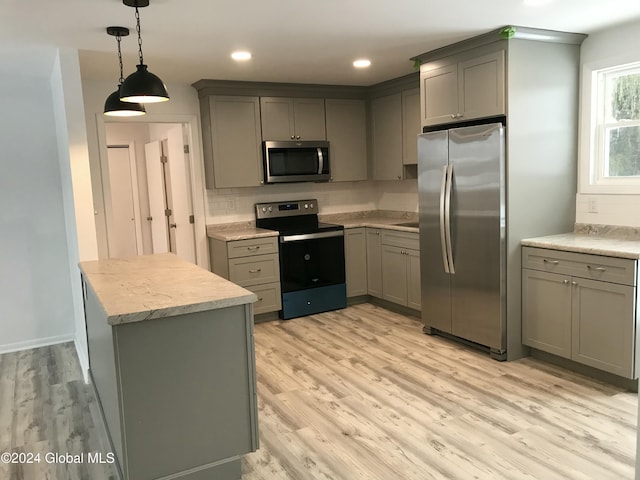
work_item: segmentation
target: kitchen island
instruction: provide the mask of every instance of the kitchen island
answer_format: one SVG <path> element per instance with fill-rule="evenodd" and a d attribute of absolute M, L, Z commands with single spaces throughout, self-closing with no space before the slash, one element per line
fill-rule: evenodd
<path fill-rule="evenodd" d="M 240 456 L 258 448 L 257 408 L 252 304 L 257 299 L 255 294 L 171 254 L 159 254 L 126 259 L 111 259 L 81 263 L 91 377 L 122 476 L 126 480 L 167 479 L 201 480 L 208 479 L 240 479 Z"/>

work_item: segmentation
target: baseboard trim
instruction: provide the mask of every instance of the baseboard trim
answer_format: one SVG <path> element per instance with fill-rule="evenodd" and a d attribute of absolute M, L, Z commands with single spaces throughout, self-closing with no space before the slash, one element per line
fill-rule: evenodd
<path fill-rule="evenodd" d="M 18 342 L 2 345 L 0 345 L 0 354 L 9 353 L 25 350 L 44 347 L 57 344 L 71 342 L 75 342 L 75 335 L 70 333 L 71 334 L 60 335 Z"/>

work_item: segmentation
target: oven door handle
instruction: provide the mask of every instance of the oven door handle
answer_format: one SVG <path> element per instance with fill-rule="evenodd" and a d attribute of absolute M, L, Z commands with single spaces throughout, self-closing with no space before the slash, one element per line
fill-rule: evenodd
<path fill-rule="evenodd" d="M 303 234 L 290 235 L 280 236 L 280 243 L 287 243 L 291 242 L 307 240 L 323 238 L 338 237 L 343 237 L 344 235 L 343 229 L 336 231 L 322 232 Z"/>

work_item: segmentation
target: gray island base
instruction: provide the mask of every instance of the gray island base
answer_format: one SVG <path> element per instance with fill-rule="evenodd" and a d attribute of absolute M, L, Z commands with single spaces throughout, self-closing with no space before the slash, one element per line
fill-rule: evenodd
<path fill-rule="evenodd" d="M 232 480 L 240 479 L 240 457 L 258 448 L 258 431 L 252 303 L 256 300 L 255 294 L 170 254 L 159 254 L 127 259 L 114 259 L 80 263 L 84 288 L 91 376 L 122 477 L 126 480 L 168 479 L 199 480 L 211 479 Z"/>

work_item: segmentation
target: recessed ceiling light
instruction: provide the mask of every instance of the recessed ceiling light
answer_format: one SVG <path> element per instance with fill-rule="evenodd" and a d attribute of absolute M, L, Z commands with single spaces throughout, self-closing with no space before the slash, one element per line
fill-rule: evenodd
<path fill-rule="evenodd" d="M 251 53 L 246 51 L 236 51 L 231 54 L 232 59 L 233 59 L 237 61 L 245 61 L 251 59 L 252 57 Z"/>
<path fill-rule="evenodd" d="M 353 66 L 357 68 L 365 68 L 370 66 L 371 65 L 371 61 L 367 59 L 358 59 L 353 62 Z"/>

